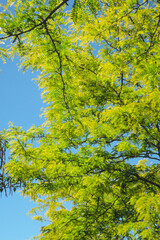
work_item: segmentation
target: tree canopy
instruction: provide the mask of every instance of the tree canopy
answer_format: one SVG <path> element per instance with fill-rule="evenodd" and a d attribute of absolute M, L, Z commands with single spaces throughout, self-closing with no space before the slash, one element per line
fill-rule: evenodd
<path fill-rule="evenodd" d="M 20 62 L 20 66 L 24 71 L 29 68 L 40 73 L 36 81 L 39 86 L 43 91 L 42 96 L 47 105 L 43 112 L 46 121 L 40 126 L 33 126 L 26 131 L 19 127 L 13 125 L 1 134 L 7 143 L 10 150 L 10 160 L 6 167 L 7 173 L 11 178 L 14 184 L 21 182 L 23 186 L 23 194 L 30 197 L 39 204 L 37 208 L 31 210 L 37 220 L 47 219 L 48 224 L 41 228 L 41 234 L 35 238 L 41 240 L 60 239 L 66 240 L 75 239 L 145 239 L 149 240 L 158 239 L 160 235 L 160 170 L 160 69 L 160 46 L 159 42 L 160 30 L 160 6 L 159 1 L 142 0 L 62 0 L 8 0 L 0 14 L 0 26 L 1 42 L 10 39 L 10 46 L 6 49 L 1 48 L 1 57 L 18 55 Z M 69 201 L 70 208 L 65 207 Z"/>

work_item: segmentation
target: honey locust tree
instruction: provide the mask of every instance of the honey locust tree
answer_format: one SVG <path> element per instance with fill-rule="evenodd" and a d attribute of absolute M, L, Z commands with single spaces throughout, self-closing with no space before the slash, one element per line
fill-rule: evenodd
<path fill-rule="evenodd" d="M 29 68 L 40 73 L 36 81 L 39 86 L 43 91 L 42 96 L 47 105 L 43 112 L 45 120 L 41 126 L 33 126 L 27 131 L 13 125 L 3 133 L 3 137 L 8 143 L 10 151 L 10 160 L 7 166 L 7 170 L 14 183 L 21 181 L 24 187 L 23 194 L 30 197 L 38 203 L 38 208 L 31 211 L 37 220 L 48 219 L 47 225 L 41 227 L 41 234 L 36 238 L 41 240 L 60 239 L 68 240 L 73 239 L 158 239 L 160 234 L 160 180 L 159 164 L 160 156 L 160 77 L 159 73 L 160 65 L 160 46 L 159 42 L 160 6 L 157 1 L 119 0 L 89 0 L 62 1 L 29 0 L 31 1 L 21 0 L 17 1 L 8 1 L 8 4 L 1 13 L 1 40 L 12 39 L 8 51 L 12 57 L 15 53 L 19 58 L 21 67 L 25 70 Z M 70 202 L 70 208 L 65 207 L 66 202 Z M 42 213 L 46 210 L 45 217 Z"/>

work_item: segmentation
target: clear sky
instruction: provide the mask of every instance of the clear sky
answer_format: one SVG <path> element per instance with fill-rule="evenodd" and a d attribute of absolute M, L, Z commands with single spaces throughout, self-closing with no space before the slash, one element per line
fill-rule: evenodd
<path fill-rule="evenodd" d="M 1 115 L 0 120 L 0 131 L 8 128 L 8 124 L 11 120 L 16 126 L 22 126 L 26 130 L 33 125 L 39 125 L 44 121 L 38 116 L 42 113 L 40 108 L 44 107 L 40 94 L 40 91 L 37 86 L 32 79 L 37 76 L 29 71 L 23 74 L 21 70 L 18 70 L 18 59 L 14 59 L 14 61 L 8 59 L 5 65 L 0 59 L 0 111 Z M 7 197 L 3 194 L 0 198 L 0 240 L 23 240 L 30 239 L 34 236 L 37 236 L 40 232 L 40 228 L 43 224 L 31 219 L 31 215 L 26 214 L 35 206 L 33 202 L 31 202 L 29 198 L 25 198 L 20 195 L 21 194 L 17 192 L 12 194 Z M 69 5 L 65 10 L 70 10 L 73 3 L 73 0 L 69 0 Z M 7 0 L 0 0 L 0 3 L 6 4 Z"/>
<path fill-rule="evenodd" d="M 1 68 L 0 77 L 0 111 L 1 115 L 0 120 L 0 130 L 7 129 L 9 121 L 13 122 L 16 126 L 21 126 L 25 129 L 27 129 L 34 124 L 38 125 L 42 123 L 42 120 L 39 116 L 41 113 L 40 109 L 43 107 L 42 100 L 40 95 L 40 91 L 37 86 L 32 79 L 36 76 L 29 71 L 23 75 L 22 71 L 18 71 L 17 63 L 17 59 L 14 59 L 14 61 L 8 60 L 6 64 L 4 64 L 0 60 L 0 70 Z M 0 199 L 0 239 L 5 240 L 22 240 L 29 239 L 33 236 L 38 235 L 40 228 L 41 224 L 32 219 L 30 215 L 27 215 L 27 212 L 34 206 L 32 202 L 27 198 L 22 197 L 19 193 L 15 193 L 7 197 L 3 193 Z"/>
<path fill-rule="evenodd" d="M 0 70 L 1 68 L 0 77 L 0 115 L 1 113 L 0 122 L 0 131 L 8 128 L 8 124 L 11 120 L 16 126 L 22 126 L 25 130 L 29 128 L 33 125 L 39 125 L 42 123 L 42 119 L 38 116 L 42 113 L 40 110 L 43 106 L 42 100 L 40 95 L 40 91 L 37 86 L 32 79 L 37 77 L 29 71 L 24 74 L 21 70 L 19 72 L 17 67 L 18 60 L 14 58 L 14 61 L 8 60 L 5 65 L 0 59 Z M 43 224 L 39 223 L 32 219 L 30 215 L 26 215 L 29 210 L 36 205 L 27 198 L 22 197 L 19 192 L 18 194 L 17 192 L 7 197 L 3 194 L 0 198 L 0 240 L 25 240 L 37 235 L 40 233 L 40 228 Z M 73 0 L 70 0 L 68 9 L 70 9 L 72 4 L 73 4 Z M 5 3 L 7 0 L 0 0 L 0 3 Z"/>

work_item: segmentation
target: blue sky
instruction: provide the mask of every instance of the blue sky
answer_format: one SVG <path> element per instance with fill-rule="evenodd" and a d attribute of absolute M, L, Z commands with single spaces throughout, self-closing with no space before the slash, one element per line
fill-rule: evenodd
<path fill-rule="evenodd" d="M 14 61 L 8 59 L 5 64 L 0 60 L 0 102 L 0 111 L 1 115 L 0 122 L 0 131 L 8 128 L 8 124 L 11 120 L 16 126 L 22 126 L 24 130 L 30 128 L 33 124 L 38 125 L 42 123 L 42 120 L 39 116 L 41 113 L 40 109 L 43 107 L 42 101 L 38 87 L 32 79 L 37 76 L 29 71 L 23 74 L 21 70 L 18 70 L 18 59 L 14 59 Z M 17 192 L 7 197 L 3 194 L 0 198 L 1 203 L 0 216 L 0 238 L 4 240 L 22 240 L 29 239 L 34 236 L 39 235 L 41 223 L 32 220 L 31 216 L 27 214 L 31 209 L 31 208 L 35 206 L 33 202 L 31 202 L 29 198 L 25 198 L 20 195 L 21 194 Z M 0 3 L 5 3 L 7 0 L 1 0 Z"/>
<path fill-rule="evenodd" d="M 42 100 L 40 95 L 40 91 L 37 86 L 32 79 L 36 77 L 36 75 L 30 72 L 22 73 L 22 71 L 18 71 L 18 65 L 17 67 L 18 60 L 14 58 L 14 61 L 8 60 L 6 64 L 0 61 L 0 70 L 1 68 L 0 77 L 0 111 L 1 115 L 0 122 L 0 130 L 7 129 L 9 121 L 13 122 L 16 126 L 21 126 L 25 129 L 27 129 L 34 124 L 38 125 L 42 123 L 42 119 L 38 116 L 42 113 L 40 110 L 43 106 Z M 30 215 L 27 215 L 27 212 L 35 205 L 27 198 L 20 196 L 20 193 L 15 193 L 6 197 L 3 193 L 0 199 L 1 203 L 0 216 L 0 239 L 7 240 L 22 240 L 29 239 L 30 237 L 38 235 L 41 224 L 32 219 Z"/>
<path fill-rule="evenodd" d="M 33 125 L 40 125 L 43 120 L 38 116 L 41 114 L 41 110 L 40 110 L 43 106 L 42 100 L 40 95 L 40 91 L 37 86 L 32 79 L 36 77 L 36 75 L 30 72 L 22 73 L 22 70 L 18 71 L 18 59 L 14 59 L 14 61 L 8 60 L 5 65 L 0 59 L 0 70 L 1 68 L 0 77 L 0 111 L 1 115 L 0 122 L 0 131 L 8 128 L 8 124 L 11 120 L 16 126 L 22 126 L 25 130 L 29 128 Z M 20 195 L 21 194 L 17 192 L 7 197 L 3 194 L 0 198 L 1 203 L 0 206 L 0 238 L 3 240 L 25 240 L 37 235 L 40 233 L 40 228 L 43 224 L 40 223 L 33 220 L 30 215 L 27 215 L 27 212 L 31 210 L 31 208 L 35 206 L 34 203 L 29 200 L 29 198 L 25 198 Z M 69 4 L 68 10 L 73 3 L 73 0 L 69 0 L 70 6 Z M 2 3 L 6 2 L 6 0 L 1 0 L 0 2 Z"/>
<path fill-rule="evenodd" d="M 37 76 L 29 71 L 23 74 L 21 70 L 18 70 L 18 59 L 15 58 L 14 61 L 8 59 L 5 65 L 0 59 L 0 111 L 1 115 L 0 122 L 0 131 L 8 128 L 8 123 L 13 122 L 17 126 L 22 126 L 26 130 L 33 125 L 39 125 L 44 121 L 38 116 L 42 113 L 41 108 L 44 107 L 40 94 L 38 87 L 32 79 Z M 12 194 L 7 197 L 3 194 L 0 198 L 1 203 L 0 206 L 0 239 L 7 240 L 23 240 L 30 239 L 34 236 L 37 236 L 40 232 L 40 228 L 43 224 L 31 219 L 31 215 L 26 214 L 36 205 L 27 198 L 20 195 L 21 194 L 17 192 Z M 70 9 L 72 4 L 73 4 L 73 0 L 69 0 L 69 5 L 66 9 Z M 0 0 L 0 3 L 6 3 L 6 0 Z"/>

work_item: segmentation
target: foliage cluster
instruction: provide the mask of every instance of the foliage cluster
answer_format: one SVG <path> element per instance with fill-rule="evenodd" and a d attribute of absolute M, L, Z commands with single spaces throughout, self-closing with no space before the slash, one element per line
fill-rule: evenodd
<path fill-rule="evenodd" d="M 46 0 L 9 0 L 0 15 L 1 27 L 1 41 L 11 38 L 12 42 L 8 51 L 11 56 L 18 55 L 20 59 L 20 66 L 25 70 L 29 68 L 41 72 L 36 82 L 43 91 L 42 96 L 47 105 L 43 113 L 46 120 L 42 126 L 33 126 L 27 131 L 13 125 L 3 133 L 10 150 L 10 161 L 7 165 L 7 170 L 14 183 L 21 181 L 24 186 L 23 194 L 30 197 L 38 203 L 38 209 L 31 209 L 37 220 L 43 221 L 43 215 L 40 215 L 39 210 L 46 211 L 45 216 L 50 223 L 42 228 L 41 233 L 36 239 L 42 240 L 57 239 L 69 240 L 74 239 L 145 239 L 149 240 L 158 239 L 160 235 L 160 180 L 159 162 L 160 158 L 160 54 L 159 36 L 160 32 L 160 5 L 157 1 L 119 0 L 78 0 L 72 1 Z M 68 210 L 65 206 L 68 202 L 72 205 Z M 66 5 L 73 3 L 72 10 Z M 1 53 L 5 54 L 2 48 Z"/>

